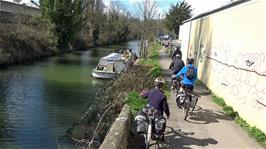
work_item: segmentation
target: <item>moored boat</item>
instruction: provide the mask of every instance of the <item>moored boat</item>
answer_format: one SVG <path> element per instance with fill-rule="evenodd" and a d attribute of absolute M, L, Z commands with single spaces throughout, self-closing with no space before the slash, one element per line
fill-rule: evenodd
<path fill-rule="evenodd" d="M 100 79 L 112 79 L 116 77 L 123 72 L 127 71 L 133 64 L 135 60 L 135 54 L 130 50 L 132 49 L 119 49 L 117 51 L 106 56 L 101 58 L 98 64 L 95 69 L 93 69 L 92 73 L 92 77 Z"/>

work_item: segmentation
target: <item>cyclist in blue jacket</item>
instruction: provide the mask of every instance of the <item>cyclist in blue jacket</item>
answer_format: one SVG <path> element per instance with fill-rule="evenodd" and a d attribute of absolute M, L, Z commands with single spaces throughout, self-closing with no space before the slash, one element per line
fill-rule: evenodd
<path fill-rule="evenodd" d="M 197 69 L 194 65 L 193 67 L 194 59 L 192 58 L 188 58 L 187 62 L 187 66 L 183 67 L 176 75 L 177 78 L 182 77 L 182 81 L 181 82 L 182 86 L 187 88 L 191 90 L 192 91 L 194 87 L 195 83 L 197 79 Z"/>

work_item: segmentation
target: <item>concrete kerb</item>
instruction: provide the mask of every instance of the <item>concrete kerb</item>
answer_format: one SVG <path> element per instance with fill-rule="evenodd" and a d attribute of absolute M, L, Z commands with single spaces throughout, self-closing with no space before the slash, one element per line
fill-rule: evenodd
<path fill-rule="evenodd" d="M 130 122 L 131 118 L 130 108 L 128 105 L 124 105 L 124 106 L 118 117 L 117 117 L 110 130 L 106 136 L 103 142 L 100 147 L 100 149 L 123 149 L 127 148 L 128 142 L 128 138 L 130 126 Z"/>

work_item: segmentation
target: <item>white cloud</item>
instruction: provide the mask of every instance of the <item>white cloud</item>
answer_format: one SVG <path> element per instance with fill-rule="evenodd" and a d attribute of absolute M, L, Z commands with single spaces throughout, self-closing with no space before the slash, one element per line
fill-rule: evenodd
<path fill-rule="evenodd" d="M 192 6 L 193 10 L 193 15 L 195 15 L 211 10 L 219 7 L 223 5 L 227 4 L 232 1 L 230 0 L 186 0 L 186 2 L 187 2 Z"/>

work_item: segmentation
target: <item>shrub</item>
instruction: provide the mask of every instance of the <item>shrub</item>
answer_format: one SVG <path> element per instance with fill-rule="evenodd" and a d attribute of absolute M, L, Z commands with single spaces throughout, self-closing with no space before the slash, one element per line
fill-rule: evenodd
<path fill-rule="evenodd" d="M 140 94 L 136 92 L 132 92 L 128 94 L 126 101 L 126 103 L 130 106 L 132 114 L 133 114 L 133 117 L 135 117 L 136 113 L 142 109 L 147 103 L 147 100 L 143 99 L 140 99 L 142 98 L 138 95 Z"/>

